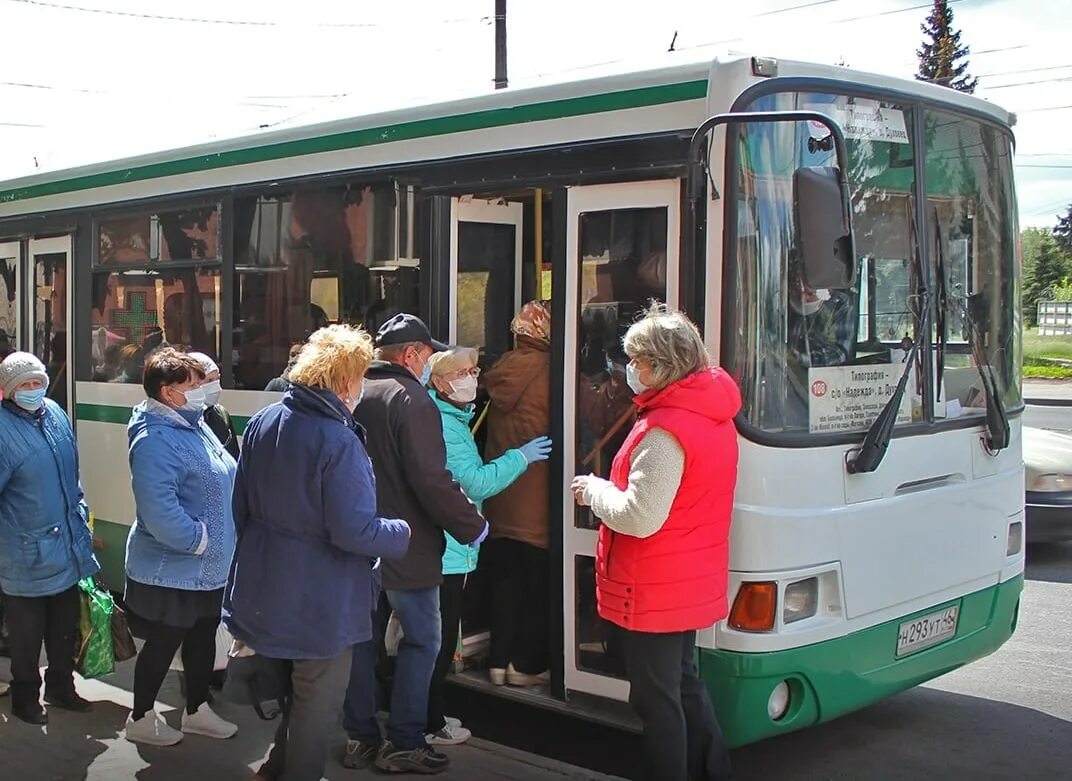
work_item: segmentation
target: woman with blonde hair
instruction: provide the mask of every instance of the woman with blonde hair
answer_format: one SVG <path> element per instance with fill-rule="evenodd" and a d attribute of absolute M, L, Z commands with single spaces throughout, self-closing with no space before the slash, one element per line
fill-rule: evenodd
<path fill-rule="evenodd" d="M 372 616 L 379 588 L 378 557 L 400 558 L 408 548 L 409 528 L 404 520 L 377 518 L 375 477 L 364 442 L 364 431 L 351 414 L 363 395 L 364 376 L 373 356 L 372 340 L 363 329 L 333 324 L 312 334 L 289 374 L 290 386 L 281 399 L 252 417 L 245 431 L 234 495 L 234 512 L 238 543 L 224 604 L 224 621 L 236 639 L 264 657 L 285 661 L 290 671 L 289 690 L 273 750 L 259 772 L 261 778 L 301 781 L 320 779 L 325 771 L 328 744 L 346 693 L 353 645 L 372 639 Z"/>
<path fill-rule="evenodd" d="M 630 686 L 630 701 L 644 727 L 644 778 L 661 781 L 721 781 L 732 777 L 728 753 L 706 689 L 698 677 L 694 659 L 697 630 L 712 626 L 727 615 L 728 540 L 738 462 L 737 435 L 733 420 L 741 405 L 740 392 L 730 375 L 711 364 L 697 327 L 683 314 L 655 304 L 626 334 L 622 344 L 630 360 L 625 373 L 639 417 L 614 458 L 609 481 L 590 475 L 575 477 L 572 487 L 578 505 L 589 506 L 602 523 L 596 553 L 596 593 L 598 614 L 616 627 Z"/>

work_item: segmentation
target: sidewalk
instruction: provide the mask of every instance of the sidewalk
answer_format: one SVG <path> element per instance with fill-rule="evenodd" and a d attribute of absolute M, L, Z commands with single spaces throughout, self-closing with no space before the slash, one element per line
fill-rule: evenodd
<path fill-rule="evenodd" d="M 248 781 L 266 755 L 277 723 L 261 721 L 250 708 L 216 700 L 213 707 L 224 717 L 239 724 L 239 734 L 230 740 L 220 741 L 189 735 L 178 746 L 165 748 L 138 746 L 127 741 L 121 735 L 132 700 L 133 661 L 119 665 L 117 673 L 102 681 L 77 681 L 79 693 L 96 704 L 91 714 L 76 714 L 52 708 L 48 727 L 33 727 L 10 717 L 10 697 L 0 698 L 0 779 L 24 781 Z M 437 776 L 445 781 L 488 780 L 611 781 L 615 778 L 474 738 L 468 745 L 444 748 L 453 761 L 449 770 Z M 356 771 L 341 767 L 344 736 L 340 728 L 333 742 L 326 774 L 329 781 L 354 781 L 388 777 L 372 770 Z M 156 708 L 172 726 L 178 726 L 181 702 L 176 674 L 169 673 Z M 0 680 L 9 680 L 8 659 L 0 659 Z"/>
<path fill-rule="evenodd" d="M 1058 380 L 1032 379 L 1023 381 L 1023 394 L 1026 404 L 1057 404 L 1063 406 L 1072 406 L 1072 380 Z"/>

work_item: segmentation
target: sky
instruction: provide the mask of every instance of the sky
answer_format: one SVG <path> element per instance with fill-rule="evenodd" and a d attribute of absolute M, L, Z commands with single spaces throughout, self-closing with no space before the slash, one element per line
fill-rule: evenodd
<path fill-rule="evenodd" d="M 494 0 L 392 0 L 388 2 L 307 0 L 0 0 L 0 180 L 275 128 L 491 90 L 494 73 Z M 929 4 L 921 0 L 750 0 L 746 3 L 717 0 L 508 0 L 508 66 L 511 86 L 582 76 L 602 65 L 736 52 L 848 65 L 858 69 L 912 78 Z M 1017 178 L 1021 226 L 1052 226 L 1072 201 L 1072 55 L 1067 38 L 1072 26 L 1072 3 L 1067 0 L 952 0 L 954 23 L 971 49 L 971 73 L 980 79 L 976 94 L 1017 113 Z M 676 34 L 677 55 L 665 54 Z"/>

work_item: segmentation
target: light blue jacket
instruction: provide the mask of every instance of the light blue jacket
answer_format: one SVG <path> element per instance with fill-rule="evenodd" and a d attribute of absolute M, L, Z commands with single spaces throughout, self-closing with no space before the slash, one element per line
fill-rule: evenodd
<path fill-rule="evenodd" d="M 39 414 L 28 413 L 9 401 L 0 404 L 0 590 L 11 596 L 40 597 L 58 594 L 73 586 L 80 579 L 94 575 L 100 569 L 92 551 L 92 539 L 87 524 L 88 517 L 78 476 L 78 455 L 71 425 L 63 409 L 48 398 Z"/>
<path fill-rule="evenodd" d="M 175 410 L 151 398 L 134 408 L 128 427 L 129 458 L 137 517 L 127 537 L 126 568 L 128 578 L 143 584 L 195 591 L 209 591 L 225 587 L 235 548 L 236 535 L 231 503 L 237 464 L 200 417 L 193 423 Z"/>
<path fill-rule="evenodd" d="M 468 497 L 480 511 L 483 500 L 499 493 L 516 480 L 527 468 L 527 461 L 519 449 L 512 449 L 487 464 L 483 461 L 469 428 L 474 412 L 472 404 L 462 409 L 440 398 L 435 391 L 429 391 L 441 413 L 448 469 Z M 477 567 L 478 549 L 460 543 L 446 532 L 446 547 L 443 560 L 443 574 L 467 574 Z"/>

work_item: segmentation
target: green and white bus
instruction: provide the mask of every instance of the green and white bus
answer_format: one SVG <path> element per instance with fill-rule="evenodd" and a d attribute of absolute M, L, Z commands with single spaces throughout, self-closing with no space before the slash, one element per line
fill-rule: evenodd
<path fill-rule="evenodd" d="M 441 339 L 478 347 L 485 366 L 511 347 L 510 319 L 525 299 L 550 299 L 553 317 L 550 505 L 552 674 L 547 690 L 498 692 L 550 707 L 611 714 L 628 696 L 620 661 L 594 609 L 595 521 L 575 505 L 567 486 L 577 473 L 606 473 L 631 415 L 619 336 L 650 298 L 682 308 L 701 326 L 711 353 L 739 382 L 745 403 L 737 420 L 741 458 L 731 539 L 730 618 L 698 635 L 698 659 L 730 744 L 737 745 L 822 722 L 954 669 L 998 649 L 1015 630 L 1023 579 L 1023 472 L 1020 448 L 1020 270 L 1010 114 L 983 100 L 931 85 L 823 65 L 732 55 L 670 64 L 287 129 L 0 183 L 0 341 L 38 354 L 50 369 L 50 393 L 75 419 L 83 480 L 107 585 L 122 589 L 125 537 L 135 515 L 126 456 L 129 409 L 143 398 L 139 375 L 145 354 L 164 340 L 217 356 L 225 388 L 222 400 L 239 425 L 277 396 L 262 389 L 285 369 L 290 348 L 324 322 L 360 322 L 373 329 L 398 310 L 419 313 Z M 460 683 L 481 687 L 482 622 L 478 611 L 465 619 Z M 834 332 L 837 356 L 820 360 L 814 345 Z M 802 279 L 817 292 L 802 310 Z"/>

